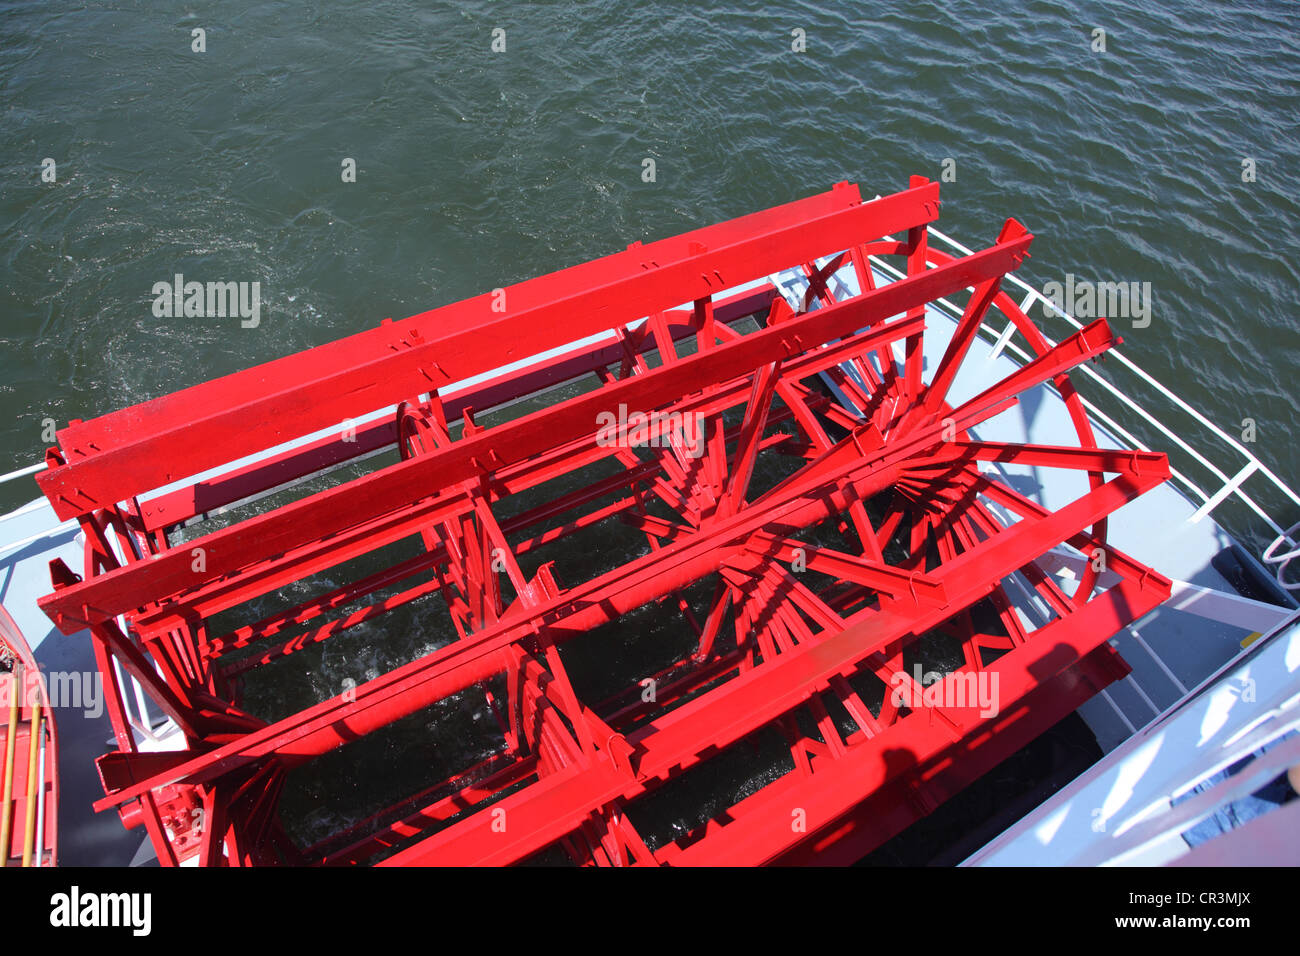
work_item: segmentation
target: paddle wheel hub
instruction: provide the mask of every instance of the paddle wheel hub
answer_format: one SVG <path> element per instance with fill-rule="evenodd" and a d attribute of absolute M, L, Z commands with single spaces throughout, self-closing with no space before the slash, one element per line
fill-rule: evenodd
<path fill-rule="evenodd" d="M 1106 545 L 1106 516 L 1170 476 L 1163 454 L 1100 448 L 1066 373 L 1116 344 L 1104 319 L 1050 344 L 1000 287 L 1026 255 L 1032 237 L 1012 219 L 989 248 L 955 259 L 928 247 L 926 226 L 938 217 L 939 186 L 917 178 L 906 191 L 864 203 L 852 185 L 507 287 L 63 429 L 39 482 L 58 515 L 81 523 L 87 545 L 80 575 L 56 561 L 43 609 L 66 635 L 89 630 L 105 682 L 118 748 L 98 761 L 108 807 L 148 829 L 162 863 L 500 864 L 561 858 L 594 864 L 850 862 L 896 834 L 1127 672 L 1106 639 L 1169 596 L 1170 581 Z M 494 716 L 487 755 L 432 774 L 400 798 L 303 846 L 282 819 L 281 796 L 292 774 L 420 712 L 436 721 L 473 694 Z M 440 616 L 447 636 L 413 658 L 274 719 L 252 712 L 240 691 L 253 679 L 348 632 L 416 605 Z M 1036 358 L 971 396 L 949 401 L 972 344 L 990 311 L 1004 313 Z M 1067 403 L 1076 432 L 1055 445 L 979 441 L 978 427 L 1048 385 Z M 1070 470 L 1086 477 L 1086 491 L 1052 511 L 1003 480 L 1001 465 Z M 184 735 L 181 749 L 142 748 L 130 682 Z M 964 297 L 962 312 L 935 368 L 923 368 L 931 302 Z M 1071 591 L 1036 562 L 1062 548 L 1087 559 Z M 767 277 L 795 266 L 807 291 L 790 301 Z M 1010 583 L 1050 606 L 1050 620 L 1030 621 Z M 883 282 L 872 260 L 899 262 L 903 278 Z M 535 398 L 565 382 L 567 390 L 547 406 Z"/>

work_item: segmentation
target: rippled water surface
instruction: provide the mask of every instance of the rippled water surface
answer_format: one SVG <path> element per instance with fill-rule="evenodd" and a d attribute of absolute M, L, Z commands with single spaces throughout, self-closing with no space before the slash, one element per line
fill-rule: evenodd
<path fill-rule="evenodd" d="M 904 188 L 911 173 L 936 178 L 953 159 L 940 227 L 972 244 L 992 241 L 1006 216 L 1019 217 L 1038 237 L 1022 274 L 1036 284 L 1065 277 L 1151 282 L 1151 326 L 1125 332 L 1127 353 L 1234 433 L 1247 416 L 1258 422 L 1257 453 L 1284 478 L 1300 484 L 1293 372 L 1300 358 L 1296 156 L 1300 154 L 1300 7 L 1285 3 L 887 3 L 794 3 L 777 15 L 761 4 L 667 5 L 630 2 L 495 4 L 224 2 L 175 5 L 127 1 L 111 4 L 4 3 L 0 13 L 0 471 L 31 463 L 43 453 L 42 422 L 85 418 L 529 276 L 854 180 L 870 195 Z M 151 286 L 179 272 L 192 279 L 261 282 L 262 320 L 253 330 L 232 319 L 155 318 Z M 34 485 L 3 489 L 4 508 L 34 497 Z M 1235 510 L 1224 516 L 1251 540 L 1263 532 Z M 44 157 L 57 161 L 57 183 L 40 181 Z M 340 181 L 343 158 L 357 160 L 357 182 Z M 506 52 L 490 51 L 492 29 L 506 30 Z M 207 52 L 191 51 L 192 29 L 205 29 Z M 656 160 L 657 182 L 641 181 L 644 158 Z M 1287 524 L 1300 514 L 1264 494 Z M 793 29 L 806 31 L 806 52 L 791 51 Z M 1242 159 L 1254 160 L 1258 180 L 1243 183 Z M 1093 52 L 1094 28 L 1106 30 L 1106 52 Z"/>
<path fill-rule="evenodd" d="M 847 178 L 874 194 L 903 187 L 913 172 L 939 178 L 945 157 L 957 162 L 939 225 L 972 243 L 990 240 L 1005 216 L 1020 217 L 1038 236 L 1024 275 L 1041 283 L 1064 276 L 1152 282 L 1153 325 L 1129 336 L 1128 352 L 1226 426 L 1249 414 L 1260 423 L 1259 453 L 1285 476 L 1300 480 L 1291 433 L 1300 338 L 1295 325 L 1300 8 L 1284 3 L 1063 4 L 799 3 L 776 16 L 760 5 L 726 4 L 709 11 L 620 1 L 585 4 L 234 3 L 172 5 L 7 3 L 0 12 L 0 318 L 0 465 L 24 465 L 42 453 L 42 420 L 83 418 L 540 272 L 810 193 Z M 155 318 L 150 288 L 178 271 L 192 278 L 261 281 L 264 314 L 256 330 L 229 320 Z M 341 158 L 357 159 L 358 182 L 341 183 Z M 58 183 L 41 183 L 40 161 L 56 159 Z M 1256 159 L 1258 181 L 1242 183 L 1241 158 Z M 206 29 L 207 52 L 191 52 L 193 28 Z M 641 182 L 644 157 L 656 159 L 657 182 Z M 791 52 L 793 28 L 807 32 L 807 52 Z M 495 27 L 506 30 L 506 52 L 489 50 Z M 1092 52 L 1095 27 L 1107 30 L 1107 52 Z"/>

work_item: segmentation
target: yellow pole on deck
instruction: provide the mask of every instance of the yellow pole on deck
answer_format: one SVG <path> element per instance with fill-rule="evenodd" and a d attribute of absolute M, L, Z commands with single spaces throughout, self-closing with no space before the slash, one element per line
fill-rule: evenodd
<path fill-rule="evenodd" d="M 10 853 L 12 830 L 12 796 L 17 728 L 21 699 L 19 674 L 22 666 L 17 664 L 9 676 L 10 702 L 10 711 L 5 749 L 3 803 L 0 809 L 0 866 L 7 866 Z"/>
<path fill-rule="evenodd" d="M 38 816 L 37 796 L 39 783 L 39 789 L 43 798 L 43 781 L 38 781 L 38 758 L 41 741 L 42 706 L 39 696 L 34 704 L 32 717 L 29 726 L 29 744 L 26 813 L 22 863 L 22 867 L 29 867 L 32 863 L 36 824 Z"/>

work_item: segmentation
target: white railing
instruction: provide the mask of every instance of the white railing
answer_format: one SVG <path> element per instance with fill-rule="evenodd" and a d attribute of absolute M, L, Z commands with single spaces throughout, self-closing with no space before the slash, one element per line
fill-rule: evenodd
<path fill-rule="evenodd" d="M 1199 522 L 1229 497 L 1237 497 L 1267 524 L 1277 537 L 1262 556 L 1265 563 L 1276 566 L 1275 576 L 1279 585 L 1291 592 L 1300 588 L 1300 582 L 1286 582 L 1284 573 L 1290 560 L 1300 557 L 1300 540 L 1293 536 L 1300 532 L 1300 523 L 1284 530 L 1242 487 L 1246 480 L 1257 473 L 1265 477 L 1292 503 L 1300 508 L 1300 496 L 1247 448 L 1116 349 L 1112 349 L 1107 354 L 1237 453 L 1244 461 L 1234 470 L 1220 468 L 1157 417 L 1085 363 L 1078 368 L 1216 477 L 1223 484 L 1209 493 L 1183 472 L 1171 467 L 1172 476 L 1201 503 L 1190 521 Z M 1026 316 L 1035 304 L 1041 303 L 1078 330 L 1084 326 L 1042 293 L 1014 275 L 1007 275 L 1004 281 L 1026 293 L 1018 307 Z M 984 322 L 979 329 L 994 341 L 993 359 L 1006 350 L 1026 363 L 1034 357 L 1011 340 L 1016 328 L 1009 319 L 1005 328 L 999 330 Z M 1152 449 L 1081 394 L 1084 408 L 1117 437 L 1145 452 Z M 962 255 L 971 255 L 974 251 L 932 226 L 928 230 L 930 235 Z M 872 255 L 870 259 L 873 266 L 897 278 L 905 277 L 900 270 Z M 947 299 L 941 298 L 936 301 L 958 317 L 963 311 Z M 1285 543 L 1290 549 L 1280 555 L 1276 551 Z M 1044 335 L 1050 345 L 1057 344 L 1051 337 Z"/>
<path fill-rule="evenodd" d="M 21 539 L 0 543 L 0 555 L 19 549 L 35 542 L 49 538 L 57 534 L 75 529 L 77 525 L 75 518 L 63 522 Z M 0 485 L 41 471 L 49 467 L 45 461 L 22 468 L 0 476 Z M 41 498 L 32 501 L 0 517 L 0 523 L 38 510 L 47 505 L 45 499 Z"/>

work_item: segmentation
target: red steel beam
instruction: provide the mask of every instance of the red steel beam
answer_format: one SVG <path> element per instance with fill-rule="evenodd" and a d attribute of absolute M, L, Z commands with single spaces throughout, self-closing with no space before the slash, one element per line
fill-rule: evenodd
<path fill-rule="evenodd" d="M 141 502 L 140 509 L 146 531 L 173 526 L 196 515 L 207 513 L 305 476 L 339 465 L 372 451 L 396 445 L 395 418 L 391 417 L 356 425 L 355 442 L 341 442 L 337 433 L 196 483 L 192 483 Z M 449 421 L 459 419 L 467 406 L 481 414 L 501 404 L 586 374 L 615 360 L 623 353 L 620 345 L 610 344 L 557 355 L 475 385 L 441 394 Z M 716 303 L 717 321 L 729 325 L 767 307 L 776 291 L 770 288 L 738 293 Z M 677 341 L 694 334 L 694 327 L 687 322 L 669 324 L 669 332 Z M 653 346 L 647 341 L 642 347 L 648 351 Z"/>
<path fill-rule="evenodd" d="M 832 307 L 823 308 L 696 355 L 465 438 L 430 455 L 410 459 L 347 484 L 207 536 L 175 550 L 61 590 L 40 600 L 42 609 L 66 633 L 74 633 L 89 623 L 82 606 L 101 616 L 124 613 L 163 596 L 192 588 L 268 557 L 401 508 L 409 509 L 435 489 L 463 481 L 490 467 L 501 467 L 540 453 L 556 443 L 592 432 L 599 413 L 624 402 L 629 408 L 653 409 L 698 387 L 702 380 L 729 379 L 781 358 L 849 334 L 903 311 L 911 301 L 929 301 L 1015 267 L 1026 253 L 1032 237 L 1018 229 L 1012 237 L 993 247 Z M 903 324 L 895 321 L 880 330 L 876 344 L 891 341 Z M 190 553 L 193 547 L 204 547 L 205 569 L 197 573 Z"/>
<path fill-rule="evenodd" d="M 70 426 L 57 435 L 68 464 L 52 466 L 36 478 L 60 518 L 69 518 L 337 423 L 351 415 L 381 408 L 563 344 L 761 277 L 796 261 L 837 251 L 867 235 L 879 236 L 927 224 L 937 218 L 938 185 L 929 183 L 864 204 L 855 185 L 843 184 L 827 193 L 609 256 L 505 288 L 506 313 L 493 309 L 500 299 L 491 292 L 166 396 L 92 421 Z"/>
<path fill-rule="evenodd" d="M 939 424 L 926 427 L 897 445 L 815 471 L 790 491 L 789 496 L 751 504 L 737 515 L 696 536 L 681 539 L 542 604 L 525 617 L 499 622 L 426 657 L 356 688 L 354 700 L 333 699 L 193 759 L 169 773 L 114 793 L 96 807 L 113 806 L 155 787 L 185 780 L 199 782 L 272 753 L 303 756 L 324 752 L 355 736 L 364 725 L 374 729 L 503 669 L 502 651 L 544 621 L 554 628 L 573 631 L 593 627 L 671 591 L 721 565 L 728 555 L 724 547 L 766 524 L 805 526 L 832 515 L 837 504 L 820 489 L 845 480 L 858 485 L 853 493 L 864 498 L 889 485 L 901 472 L 899 462 L 937 440 Z M 961 415 L 959 429 L 1007 407 L 995 396 Z M 915 324 L 908 321 L 888 328 L 908 330 Z M 348 727 L 338 730 L 335 725 L 345 713 Z"/>
<path fill-rule="evenodd" d="M 512 628 L 531 629 L 540 615 L 559 614 L 550 626 L 574 630 L 597 626 L 720 565 L 726 554 L 717 549 L 742 531 L 776 521 L 801 526 L 827 517 L 836 504 L 816 489 L 858 473 L 880 490 L 899 475 L 897 463 L 934 443 L 940 426 L 937 422 L 884 449 L 850 459 L 829 473 L 815 473 L 789 491 L 787 499 L 769 494 L 708 533 L 674 543 L 539 606 L 531 617 L 493 626 L 436 653 L 358 688 L 353 702 L 334 699 L 191 760 L 174 770 L 113 793 L 96 807 L 113 806 L 153 788 L 185 779 L 198 782 L 271 753 L 298 759 L 330 749 L 361 732 L 385 724 L 504 668 L 499 653 L 517 639 Z M 1034 362 L 1038 378 L 1052 375 L 1059 356 L 1106 347 L 1105 322 L 1097 322 Z M 990 389 L 955 412 L 958 432 L 1006 406 L 999 389 Z M 821 458 L 836 463 L 839 447 L 859 448 L 855 435 Z M 1034 374 L 1012 376 L 1019 389 L 1036 383 Z M 336 711 L 347 713 L 347 729 L 338 730 L 331 715 Z M 1159 471 L 1144 471 L 1140 481 L 1159 483 Z M 1111 491 L 1114 481 L 1096 493 Z"/>
<path fill-rule="evenodd" d="M 917 727 L 917 739 L 908 739 L 903 746 L 926 751 L 931 737 L 938 748 L 928 759 L 886 775 L 876 791 L 865 790 L 872 780 L 882 779 L 868 759 L 856 760 L 831 777 L 817 770 L 816 785 L 861 787 L 866 796 L 858 805 L 821 826 L 827 812 L 822 803 L 798 799 L 812 805 L 813 815 L 809 817 L 803 802 L 787 805 L 803 809 L 808 830 L 799 841 L 774 854 L 753 852 L 778 865 L 851 865 L 990 770 L 1128 670 L 1116 652 L 1104 643 L 1076 664 L 1049 677 L 979 727 L 978 732 L 955 742 L 937 720 L 934 727 Z M 679 851 L 675 845 L 659 850 L 660 860 L 671 865 L 697 865 L 706 859 L 713 866 L 745 856 L 744 849 L 735 857 L 718 839 L 708 847 L 687 855 L 694 845 Z M 795 779 L 781 779 L 755 795 L 763 796 L 769 788 L 783 792 L 801 783 Z M 727 839 L 743 839 L 749 827 L 726 828 Z M 743 802 L 727 812 L 739 821 L 751 809 Z M 923 713 L 905 719 L 920 724 L 929 714 Z M 792 815 L 787 807 L 786 824 L 788 829 Z"/>
<path fill-rule="evenodd" d="M 500 864 L 523 858 L 555 840 L 595 807 L 616 799 L 628 799 L 644 791 L 647 780 L 690 766 L 707 750 L 723 748 L 794 707 L 837 675 L 850 673 L 860 661 L 904 635 L 921 633 L 988 594 L 993 583 L 1034 560 L 1053 544 L 1071 536 L 1168 477 L 1167 467 L 1162 474 L 1154 469 L 1139 475 L 1124 474 L 1037 521 L 1022 521 L 934 572 L 949 592 L 951 607 L 937 609 L 901 600 L 882 603 L 882 609 L 819 643 L 806 645 L 738 677 L 707 696 L 694 700 L 628 737 L 640 754 L 635 777 L 599 759 L 581 774 L 566 775 L 511 796 L 497 804 L 510 820 L 505 832 L 494 832 L 491 819 L 471 817 L 387 860 L 387 864 Z M 1152 606 L 1169 597 L 1170 581 L 1153 572 L 1137 585 L 1158 597 Z"/>

